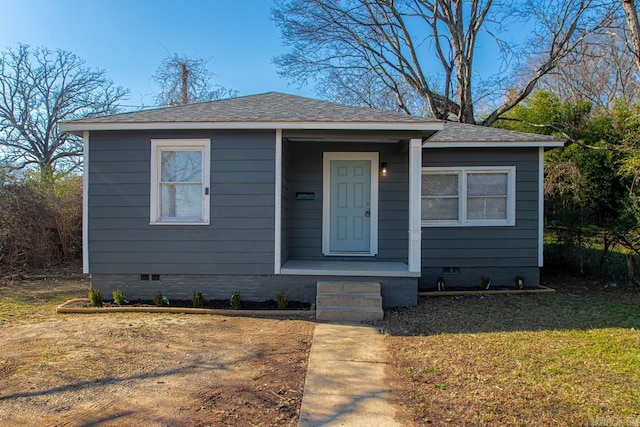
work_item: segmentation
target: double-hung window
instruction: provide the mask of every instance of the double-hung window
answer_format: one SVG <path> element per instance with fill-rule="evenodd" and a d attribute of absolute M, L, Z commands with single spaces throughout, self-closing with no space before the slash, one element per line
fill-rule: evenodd
<path fill-rule="evenodd" d="M 151 175 L 150 224 L 195 225 L 204 225 L 209 224 L 210 143 L 210 139 L 186 139 L 182 140 L 154 139 L 151 143 Z"/>
<path fill-rule="evenodd" d="M 427 227 L 440 226 L 508 226 L 515 225 L 515 180 L 516 172 L 515 167 L 465 167 L 461 168 L 422 168 L 422 225 Z"/>

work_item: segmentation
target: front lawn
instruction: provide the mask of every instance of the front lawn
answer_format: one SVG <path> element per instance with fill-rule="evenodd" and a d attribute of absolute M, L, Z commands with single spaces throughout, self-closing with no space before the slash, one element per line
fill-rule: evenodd
<path fill-rule="evenodd" d="M 89 290 L 89 279 L 74 279 L 56 278 L 36 280 L 4 280 L 0 279 L 0 327 L 29 323 L 37 323 L 54 319 L 56 306 L 72 298 L 86 298 Z"/>
<path fill-rule="evenodd" d="M 640 425 L 640 296 L 637 292 L 619 289 L 604 289 L 594 283 L 556 279 L 544 285 L 559 288 L 558 294 L 423 298 L 418 307 L 393 311 L 379 325 L 388 333 L 387 342 L 393 361 L 393 375 L 401 389 L 401 404 L 411 413 L 418 424 L 485 425 Z"/>
<path fill-rule="evenodd" d="M 237 318 L 208 315 L 129 313 L 56 315 L 54 307 L 66 299 L 87 296 L 88 280 L 48 280 L 0 282 L 0 425 L 99 425 L 103 426 L 232 425 L 297 426 L 309 350 L 314 328 L 314 323 L 298 320 Z"/>

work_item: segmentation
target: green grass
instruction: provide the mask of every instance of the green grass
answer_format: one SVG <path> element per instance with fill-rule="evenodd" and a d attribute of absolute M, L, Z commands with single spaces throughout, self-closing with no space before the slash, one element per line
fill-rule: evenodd
<path fill-rule="evenodd" d="M 424 298 L 418 307 L 392 311 L 380 325 L 386 332 L 397 380 L 402 384 L 402 403 L 410 410 L 417 424 L 486 425 L 619 425 L 640 425 L 640 293 L 622 290 L 604 290 L 598 284 L 581 283 L 570 285 L 557 294 L 452 298 Z"/>
<path fill-rule="evenodd" d="M 623 284 L 626 282 L 627 272 L 627 267 L 625 253 L 618 251 L 613 251 L 607 254 L 605 258 L 604 263 L 600 266 L 600 260 L 602 253 L 602 245 L 595 245 L 591 247 L 584 247 L 570 246 L 558 243 L 545 242 L 544 248 L 545 270 L 561 271 L 566 274 L 570 274 L 578 276 L 591 277 L 609 281 L 613 281 Z"/>
<path fill-rule="evenodd" d="M 54 316 L 56 306 L 65 301 L 72 298 L 86 298 L 89 288 L 88 281 L 80 280 L 39 280 L 37 281 L 18 281 L 11 283 L 0 283 L 0 327 L 28 323 L 42 322 Z"/>

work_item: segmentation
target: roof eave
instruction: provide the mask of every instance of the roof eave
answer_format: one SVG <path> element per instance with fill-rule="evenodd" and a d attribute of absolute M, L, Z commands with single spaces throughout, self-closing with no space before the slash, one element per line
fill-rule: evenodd
<path fill-rule="evenodd" d="M 470 141 L 448 142 L 430 142 L 428 141 L 423 144 L 423 148 L 499 148 L 522 147 L 524 148 L 529 147 L 540 147 L 551 148 L 564 146 L 565 142 L 560 140 L 556 141 L 551 140 L 549 141 L 538 141 L 533 140 L 529 141 Z"/>
<path fill-rule="evenodd" d="M 198 129 L 236 129 L 259 130 L 284 129 L 335 130 L 405 130 L 410 131 L 439 130 L 443 129 L 444 122 L 418 122 L 414 123 L 408 122 L 281 122 L 143 122 L 121 123 L 81 122 L 63 122 L 59 124 L 61 131 L 76 134 L 86 131 L 131 130 L 175 130 Z"/>

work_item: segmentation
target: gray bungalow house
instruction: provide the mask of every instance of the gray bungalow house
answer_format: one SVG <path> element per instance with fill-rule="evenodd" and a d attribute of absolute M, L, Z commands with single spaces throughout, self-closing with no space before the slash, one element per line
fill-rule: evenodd
<path fill-rule="evenodd" d="M 318 281 L 380 282 L 384 307 L 416 305 L 418 287 L 434 287 L 438 276 L 443 276 L 448 286 L 478 286 L 482 275 L 490 276 L 492 285 L 513 286 L 515 275 L 523 275 L 527 285 L 537 285 L 543 260 L 543 153 L 546 148 L 562 146 L 563 141 L 549 137 L 447 122 L 342 105 L 274 92 L 245 97 L 78 120 L 59 124 L 61 129 L 84 138 L 84 271 L 91 274 L 91 284 L 106 294 L 120 287 L 128 297 L 150 299 L 160 290 L 171 299 L 190 299 L 194 291 L 202 291 L 206 298 L 226 299 L 237 289 L 245 300 L 273 299 L 283 289 L 290 300 L 314 302 Z"/>

